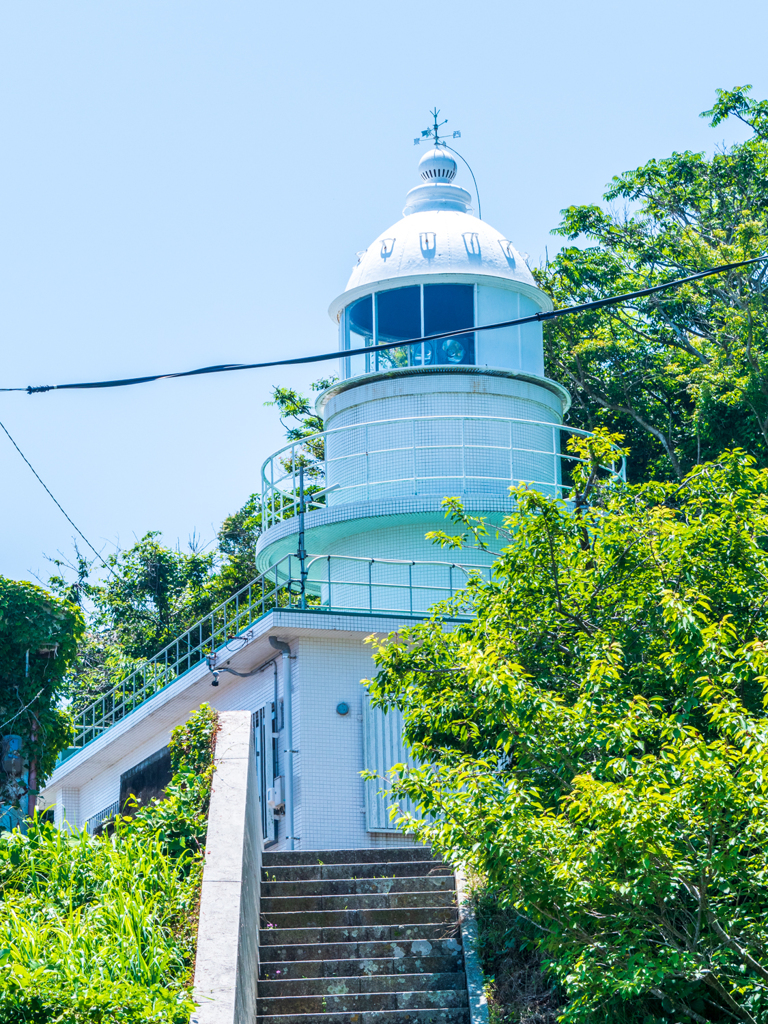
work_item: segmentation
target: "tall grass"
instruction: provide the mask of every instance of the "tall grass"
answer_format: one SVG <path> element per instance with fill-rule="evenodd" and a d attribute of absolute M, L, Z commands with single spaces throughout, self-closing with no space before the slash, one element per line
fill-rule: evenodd
<path fill-rule="evenodd" d="M 215 717 L 205 706 L 185 730 L 174 735 L 176 772 L 165 801 L 140 810 L 134 818 L 118 818 L 110 834 L 91 838 L 86 832 L 65 832 L 38 820 L 31 822 L 25 835 L 18 831 L 0 835 L 0 1024 L 94 1024 L 111 1021 L 187 1024 L 194 1005 L 191 999 L 191 979 L 211 769 L 184 763 L 182 752 L 192 729 L 197 743 L 204 735 L 210 753 Z"/>

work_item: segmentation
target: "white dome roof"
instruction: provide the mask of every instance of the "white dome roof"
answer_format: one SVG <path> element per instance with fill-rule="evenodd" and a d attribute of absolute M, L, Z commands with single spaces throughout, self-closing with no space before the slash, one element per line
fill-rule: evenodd
<path fill-rule="evenodd" d="M 346 286 L 346 291 L 399 277 L 430 274 L 460 274 L 485 275 L 519 282 L 534 288 L 536 284 L 524 260 L 509 240 L 505 239 L 499 231 L 467 212 L 449 208 L 425 208 L 421 207 L 383 232 L 360 257 Z M 427 185 L 413 189 L 409 196 L 426 189 L 464 191 L 448 185 Z"/>
<path fill-rule="evenodd" d="M 364 251 L 360 253 L 345 290 L 329 307 L 331 319 L 338 320 L 342 308 L 377 285 L 386 283 L 387 288 L 400 287 L 399 280 L 440 274 L 444 283 L 446 275 L 460 275 L 474 279 L 485 277 L 511 283 L 511 290 L 526 293 L 541 309 L 552 309 L 552 303 L 548 296 L 538 288 L 524 259 L 508 239 L 493 227 L 473 215 L 470 192 L 452 183 L 458 165 L 445 148 L 435 147 L 422 157 L 419 168 L 423 183 L 411 189 L 407 195 L 403 218 L 385 231 Z"/>

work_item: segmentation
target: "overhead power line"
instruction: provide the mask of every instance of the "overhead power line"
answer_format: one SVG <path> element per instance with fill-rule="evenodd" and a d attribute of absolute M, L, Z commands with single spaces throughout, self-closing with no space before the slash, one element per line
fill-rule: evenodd
<path fill-rule="evenodd" d="M 108 571 L 113 572 L 112 568 L 107 564 L 102 556 L 94 547 L 77 526 L 58 501 L 44 482 L 20 448 L 3 423 L 0 421 L 0 426 L 16 450 L 33 474 L 73 528 L 92 551 Z"/>
<path fill-rule="evenodd" d="M 209 366 L 190 370 L 111 380 L 9 388 L 0 388 L 4 392 L 23 392 L 35 394 L 56 390 L 95 389 L 131 386 L 161 380 L 254 369 L 307 364 L 406 347 L 413 344 L 428 343 L 481 331 L 494 330 L 551 320 L 563 316 L 586 312 L 645 297 L 695 281 L 768 260 L 768 255 L 718 266 L 659 285 L 620 295 L 553 310 L 540 312 L 516 319 L 444 332 L 420 337 L 353 349 L 335 351 L 309 356 L 255 363 L 232 363 Z"/>

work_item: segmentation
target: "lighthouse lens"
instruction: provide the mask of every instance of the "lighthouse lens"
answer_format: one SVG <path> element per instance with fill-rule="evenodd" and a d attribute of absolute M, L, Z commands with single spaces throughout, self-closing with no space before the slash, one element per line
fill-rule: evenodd
<path fill-rule="evenodd" d="M 457 364 L 465 361 L 465 345 L 457 338 L 446 340 L 442 345 L 442 354 L 444 358 L 439 361 Z"/>

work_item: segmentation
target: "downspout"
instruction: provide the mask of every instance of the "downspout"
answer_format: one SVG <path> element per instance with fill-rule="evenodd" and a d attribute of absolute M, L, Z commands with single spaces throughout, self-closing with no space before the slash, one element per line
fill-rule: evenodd
<path fill-rule="evenodd" d="M 284 689 L 285 715 L 286 768 L 285 777 L 286 781 L 285 794 L 287 837 L 289 850 L 294 850 L 295 846 L 294 823 L 293 779 L 293 757 L 294 753 L 292 728 L 293 724 L 292 705 L 292 688 L 291 653 L 289 644 L 271 635 L 269 641 L 271 646 L 282 653 Z"/>

